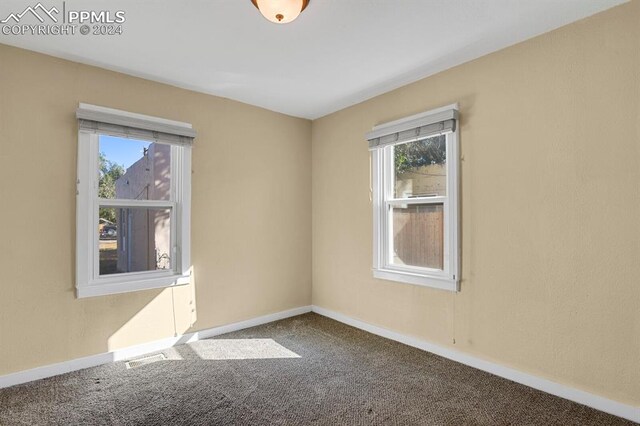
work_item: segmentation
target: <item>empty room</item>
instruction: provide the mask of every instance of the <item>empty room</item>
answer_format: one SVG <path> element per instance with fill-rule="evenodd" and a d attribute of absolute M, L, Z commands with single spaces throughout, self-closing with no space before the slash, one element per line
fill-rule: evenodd
<path fill-rule="evenodd" d="M 640 0 L 1 0 L 0 5 L 0 200 L 1 269 L 0 288 L 0 425 L 640 425 Z"/>

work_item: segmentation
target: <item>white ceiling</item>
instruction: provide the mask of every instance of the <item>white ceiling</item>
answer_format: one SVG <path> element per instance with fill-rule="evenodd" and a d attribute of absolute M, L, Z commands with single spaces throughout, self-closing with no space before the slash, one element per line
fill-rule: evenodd
<path fill-rule="evenodd" d="M 229 98 L 295 116 L 314 119 L 416 80 L 532 37 L 625 2 L 625 0 L 311 0 L 309 6 L 297 20 L 288 25 L 276 25 L 263 18 L 249 0 L 66 0 L 66 10 L 125 10 L 126 17 L 123 36 L 0 36 L 0 42 L 185 88 Z M 11 12 L 20 12 L 36 0 L 3 0 L 0 4 L 0 21 Z M 41 0 L 46 7 L 57 6 L 62 10 L 62 0 Z"/>

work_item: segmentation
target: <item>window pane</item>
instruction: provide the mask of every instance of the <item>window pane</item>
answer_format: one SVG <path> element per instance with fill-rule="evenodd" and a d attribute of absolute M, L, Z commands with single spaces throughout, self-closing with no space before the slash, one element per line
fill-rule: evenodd
<path fill-rule="evenodd" d="M 446 158 L 446 135 L 441 135 L 422 140 L 393 146 L 394 160 L 394 198 L 408 198 L 428 196 L 446 196 L 446 175 L 447 171 Z"/>
<path fill-rule="evenodd" d="M 162 270 L 168 270 L 172 268 L 170 255 L 171 239 L 170 222 L 171 210 L 162 208 L 101 208 L 98 227 L 99 237 L 99 263 L 100 275 L 106 275 L 119 273 Z"/>
<path fill-rule="evenodd" d="M 443 204 L 420 204 L 392 208 L 392 219 L 393 243 L 391 255 L 391 264 L 431 268 L 436 269 L 443 269 L 443 256 L 444 248 L 443 231 L 444 227 L 443 218 Z"/>
<path fill-rule="evenodd" d="M 109 199 L 164 200 L 170 200 L 171 182 L 171 145 L 104 135 L 99 135 L 99 166 L 100 170 L 99 191 L 99 197 Z"/>

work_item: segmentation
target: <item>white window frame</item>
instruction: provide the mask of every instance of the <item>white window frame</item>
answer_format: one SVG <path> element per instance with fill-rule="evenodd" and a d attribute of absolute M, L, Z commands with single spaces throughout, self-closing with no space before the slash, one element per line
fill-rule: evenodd
<path fill-rule="evenodd" d="M 447 182 L 447 196 L 407 198 L 399 199 L 394 198 L 394 179 L 393 146 L 425 139 L 424 136 L 411 140 L 388 145 L 371 151 L 373 218 L 373 276 L 376 278 L 423 286 L 452 291 L 459 291 L 460 276 L 459 271 L 460 246 L 459 237 L 459 126 L 456 125 L 454 131 L 441 134 L 446 134 Z M 444 241 L 443 270 L 395 264 L 391 264 L 391 250 L 392 230 L 390 225 L 392 205 L 443 204 L 443 235 Z M 401 127 L 403 123 L 414 122 L 426 116 L 434 116 L 448 110 L 457 110 L 458 106 L 455 104 L 378 126 L 374 130 L 386 127 Z"/>
<path fill-rule="evenodd" d="M 169 201 L 155 200 L 102 199 L 98 197 L 99 177 L 99 135 L 127 137 L 123 134 L 100 130 L 94 131 L 80 128 L 78 135 L 78 156 L 76 208 L 76 294 L 80 298 L 129 292 L 147 289 L 171 287 L 190 283 L 191 268 L 190 257 L 191 158 L 191 146 L 187 144 L 181 145 L 171 144 L 171 195 Z M 170 223 L 171 270 L 162 270 L 122 273 L 100 276 L 99 271 L 99 244 L 98 227 L 99 209 L 101 207 L 114 207 L 166 208 L 171 210 Z M 157 123 L 159 127 L 166 125 L 179 125 L 191 128 L 190 124 L 84 104 L 80 104 L 81 108 L 104 111 L 124 119 L 144 119 L 148 123 Z M 132 139 L 159 142 L 150 138 L 131 136 Z"/>

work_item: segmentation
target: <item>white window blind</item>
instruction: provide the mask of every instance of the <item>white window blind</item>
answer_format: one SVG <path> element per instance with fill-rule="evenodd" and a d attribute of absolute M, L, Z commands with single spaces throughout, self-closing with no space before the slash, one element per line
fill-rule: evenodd
<path fill-rule="evenodd" d="M 184 123 L 132 113 L 126 113 L 108 108 L 81 103 L 76 112 L 80 130 L 95 132 L 130 138 L 148 140 L 164 143 L 179 145 L 191 145 L 196 135 L 195 129 Z"/>
<path fill-rule="evenodd" d="M 447 132 L 454 132 L 456 129 L 456 125 L 458 117 L 458 111 L 454 109 L 445 109 L 416 115 L 403 119 L 387 123 L 374 127 L 372 131 L 367 133 L 366 137 L 369 142 L 369 150 L 375 150 L 390 145 L 403 143 L 428 137 Z"/>

